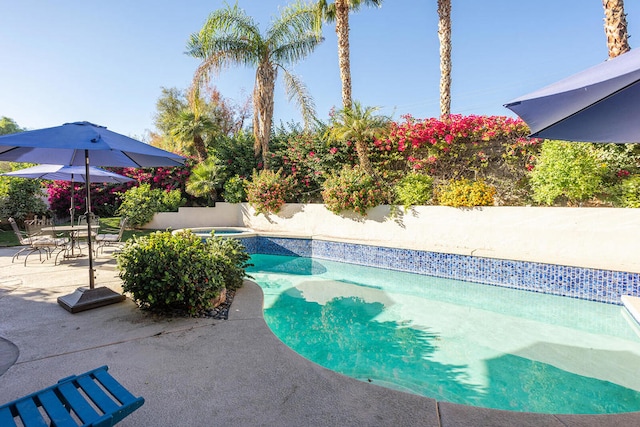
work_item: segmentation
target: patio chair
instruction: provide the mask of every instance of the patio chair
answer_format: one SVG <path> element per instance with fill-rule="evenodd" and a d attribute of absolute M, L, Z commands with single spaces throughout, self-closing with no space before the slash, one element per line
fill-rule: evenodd
<path fill-rule="evenodd" d="M 88 236 L 87 225 L 87 215 L 79 215 L 77 224 L 78 226 L 78 231 L 76 232 L 75 239 L 78 243 L 82 240 L 86 240 Z M 93 226 L 99 226 L 99 217 L 90 213 L 91 217 L 90 221 Z M 97 230 L 91 232 L 91 237 L 94 241 L 97 234 Z"/>
<path fill-rule="evenodd" d="M 47 259 L 52 255 L 54 251 L 59 250 L 54 261 L 57 265 L 57 260 L 60 253 L 67 249 L 68 239 L 59 238 L 42 234 L 39 227 L 28 222 L 24 223 L 27 228 L 26 232 L 21 231 L 13 218 L 7 219 L 11 225 L 13 230 L 21 245 L 25 246 L 12 256 L 12 263 L 18 258 L 20 254 L 27 252 L 24 261 L 25 267 L 29 255 L 35 252 L 39 252 L 40 261 L 43 262 L 42 256 L 43 250 Z"/>
<path fill-rule="evenodd" d="M 107 372 L 108 366 L 103 366 L 80 375 L 76 375 L 62 379 L 57 384 L 0 406 L 0 425 L 4 427 L 31 426 L 39 426 L 76 427 L 80 425 L 90 427 L 108 427 L 116 424 L 136 410 L 144 404 L 144 398 L 136 397 Z"/>
<path fill-rule="evenodd" d="M 119 228 L 109 228 L 103 229 L 104 233 L 97 234 L 95 238 L 96 246 L 95 252 L 97 257 L 99 249 L 102 253 L 105 246 L 116 246 L 121 247 L 123 243 L 122 239 L 124 230 L 125 230 L 128 224 L 128 217 L 121 217 L 119 224 Z"/>

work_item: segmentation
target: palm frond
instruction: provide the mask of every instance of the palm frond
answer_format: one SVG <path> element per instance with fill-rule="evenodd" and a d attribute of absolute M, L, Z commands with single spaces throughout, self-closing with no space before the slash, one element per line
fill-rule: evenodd
<path fill-rule="evenodd" d="M 276 49 L 272 51 L 271 56 L 273 62 L 282 66 L 296 63 L 314 51 L 317 46 L 324 41 L 324 38 L 319 38 L 314 34 L 307 34 L 296 39 L 292 39 L 289 43 L 280 45 Z"/>
<path fill-rule="evenodd" d="M 284 72 L 283 79 L 285 83 L 285 88 L 289 101 L 294 100 L 300 108 L 305 125 L 305 129 L 310 129 L 316 117 L 315 104 L 305 85 L 299 77 L 289 72 L 285 69 L 283 69 Z"/>
<path fill-rule="evenodd" d="M 315 36 L 319 42 L 322 38 L 320 30 L 314 30 L 314 23 L 315 15 L 314 8 L 310 5 L 297 2 L 285 8 L 282 12 L 281 16 L 273 22 L 271 27 L 268 29 L 266 37 L 267 43 L 272 51 L 276 50 L 281 46 L 290 44 L 294 41 L 311 36 Z"/>

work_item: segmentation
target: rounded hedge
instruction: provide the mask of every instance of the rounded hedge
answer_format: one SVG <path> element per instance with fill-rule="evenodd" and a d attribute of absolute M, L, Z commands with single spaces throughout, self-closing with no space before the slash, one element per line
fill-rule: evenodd
<path fill-rule="evenodd" d="M 132 298 L 141 308 L 164 313 L 183 312 L 190 315 L 196 315 L 212 308 L 213 302 L 227 285 L 233 289 L 241 286 L 247 261 L 249 257 L 241 243 L 234 239 L 211 238 L 205 241 L 189 231 L 179 233 L 157 232 L 127 241 L 123 249 L 117 256 L 117 263 L 120 277 L 123 281 L 123 291 L 131 294 Z"/>

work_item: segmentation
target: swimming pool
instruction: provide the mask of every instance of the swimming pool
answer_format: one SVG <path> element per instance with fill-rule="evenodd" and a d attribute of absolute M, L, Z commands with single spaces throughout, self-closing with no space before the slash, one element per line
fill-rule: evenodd
<path fill-rule="evenodd" d="M 248 237 L 256 235 L 251 229 L 239 227 L 196 227 L 194 228 L 189 228 L 192 232 L 203 239 L 211 237 L 211 233 L 215 231 L 215 237 Z M 183 231 L 186 229 L 180 229 L 173 232 L 174 233 Z"/>
<path fill-rule="evenodd" d="M 264 316 L 269 326 L 282 341 L 301 355 L 332 370 L 372 383 L 451 402 L 498 409 L 547 413 L 579 413 L 590 414 L 640 411 L 640 338 L 634 324 L 629 322 L 620 306 L 408 273 L 302 257 L 254 254 L 249 272 L 264 291 Z"/>

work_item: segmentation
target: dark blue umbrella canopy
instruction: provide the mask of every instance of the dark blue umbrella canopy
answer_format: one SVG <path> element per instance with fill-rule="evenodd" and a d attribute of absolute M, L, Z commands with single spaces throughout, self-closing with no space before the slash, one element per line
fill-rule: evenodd
<path fill-rule="evenodd" d="M 183 157 L 149 145 L 123 135 L 110 131 L 105 127 L 86 122 L 74 122 L 55 127 L 22 132 L 0 136 L 0 161 L 24 162 L 85 167 L 87 218 L 91 215 L 90 208 L 91 204 L 89 187 L 91 179 L 90 166 L 136 167 L 182 166 L 184 162 Z M 91 238 L 87 239 L 89 258 L 89 274 L 90 290 L 94 290 L 94 271 Z M 61 297 L 57 300 L 67 309 L 74 312 L 75 296 Z M 87 235 L 91 237 L 91 222 L 87 221 Z M 86 296 L 80 287 L 78 300 Z M 91 308 L 97 305 L 92 301 L 85 305 Z M 103 299 L 116 301 L 109 296 Z M 103 297 L 97 293 L 96 300 Z"/>
<path fill-rule="evenodd" d="M 640 142 L 640 49 L 631 51 L 524 96 L 518 98 L 504 105 L 523 119 L 531 129 L 531 137 L 575 141 L 613 143 L 631 143 Z"/>
<path fill-rule="evenodd" d="M 5 161 L 81 166 L 85 166 L 85 150 L 89 150 L 90 164 L 96 166 L 129 167 L 182 166 L 184 159 L 180 156 L 149 145 L 115 132 L 110 131 L 105 127 L 86 122 L 74 122 L 55 127 L 29 131 L 0 136 L 0 160 Z"/>

